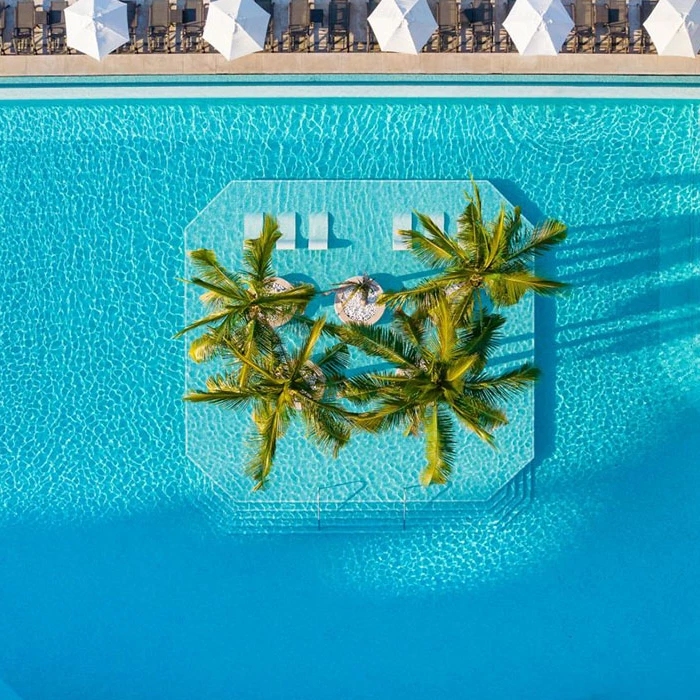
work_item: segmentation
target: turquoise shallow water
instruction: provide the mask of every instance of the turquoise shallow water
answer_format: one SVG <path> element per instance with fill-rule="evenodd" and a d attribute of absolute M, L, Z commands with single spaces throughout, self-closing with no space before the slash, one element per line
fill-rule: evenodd
<path fill-rule="evenodd" d="M 0 223 L 3 232 L 0 323 L 0 496 L 2 500 L 0 672 L 21 698 L 282 698 L 291 696 L 357 698 L 678 698 L 700 694 L 697 660 L 700 649 L 696 600 L 698 510 L 699 304 L 700 105 L 692 102 L 501 101 L 309 103 L 191 102 L 171 103 L 3 104 Z M 183 321 L 183 230 L 231 179 L 464 179 L 469 172 L 492 181 L 534 221 L 544 214 L 561 217 L 571 226 L 570 241 L 549 262 L 551 270 L 574 285 L 572 294 L 537 308 L 536 356 L 546 375 L 535 396 L 535 499 L 508 523 L 439 523 L 401 533 L 244 537 L 226 535 L 226 514 L 211 506 L 209 485 L 185 453 L 182 345 L 168 340 Z"/>

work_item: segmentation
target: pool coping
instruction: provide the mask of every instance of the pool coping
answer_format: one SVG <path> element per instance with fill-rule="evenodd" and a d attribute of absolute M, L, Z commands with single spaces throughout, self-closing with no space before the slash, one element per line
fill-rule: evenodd
<path fill-rule="evenodd" d="M 500 75 L 624 75 L 700 76 L 700 61 L 696 58 L 666 57 L 646 54 L 566 54 L 530 57 L 507 53 L 423 53 L 416 56 L 376 52 L 350 52 L 346 53 L 258 53 L 230 62 L 218 54 L 123 54 L 107 56 L 102 63 L 83 55 L 5 56 L 0 61 L 0 76 L 81 76 L 184 75 L 377 74 Z"/>

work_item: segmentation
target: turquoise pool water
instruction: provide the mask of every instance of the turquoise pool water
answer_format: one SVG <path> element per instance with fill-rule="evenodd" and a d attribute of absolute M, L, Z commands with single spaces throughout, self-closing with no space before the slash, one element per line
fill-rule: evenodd
<path fill-rule="evenodd" d="M 697 608 L 700 367 L 699 328 L 700 104 L 692 101 L 500 100 L 318 100 L 312 102 L 238 101 L 2 103 L 0 335 L 0 496 L 3 505 L 0 538 L 0 677 L 21 698 L 610 698 L 688 698 L 700 695 L 700 634 Z M 277 179 L 463 180 L 468 172 L 491 181 L 533 221 L 547 213 L 570 224 L 570 241 L 549 260 L 551 271 L 575 285 L 568 296 L 536 305 L 535 354 L 546 376 L 535 394 L 535 496 L 510 519 L 437 520 L 406 530 L 255 536 L 229 533 L 229 512 L 214 499 L 210 483 L 185 452 L 183 346 L 169 338 L 183 322 L 182 274 L 186 227 L 231 180 Z"/>

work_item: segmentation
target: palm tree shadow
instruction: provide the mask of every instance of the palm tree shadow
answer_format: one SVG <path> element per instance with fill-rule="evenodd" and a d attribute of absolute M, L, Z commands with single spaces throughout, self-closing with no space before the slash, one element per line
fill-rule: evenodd
<path fill-rule="evenodd" d="M 322 295 L 323 290 L 321 290 L 316 280 L 308 275 L 296 272 L 285 275 L 285 279 L 294 285 L 303 284 L 311 284 L 317 291 L 316 295 L 308 305 L 306 311 L 307 316 L 312 317 L 320 311 L 326 304 L 324 300 L 327 298 Z"/>
<path fill-rule="evenodd" d="M 557 370 L 558 358 L 554 340 L 557 326 L 556 302 L 553 298 L 535 297 L 534 303 L 535 313 L 535 346 L 534 354 L 535 364 L 542 372 L 540 380 L 535 384 L 534 458 L 529 467 L 534 470 L 541 462 L 553 453 L 556 434 L 556 418 L 555 414 Z M 492 183 L 510 203 L 519 205 L 525 218 L 532 224 L 543 221 L 546 217 L 533 200 L 529 198 L 514 181 L 499 179 L 491 179 Z M 554 279 L 560 279 L 559 266 L 563 253 L 555 248 L 542 259 L 537 261 L 537 272 Z M 561 246 L 565 250 L 570 244 L 568 238 Z"/>

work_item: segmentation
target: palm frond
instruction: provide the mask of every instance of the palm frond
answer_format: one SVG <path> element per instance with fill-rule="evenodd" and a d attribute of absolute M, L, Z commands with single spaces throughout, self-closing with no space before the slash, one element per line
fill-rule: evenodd
<path fill-rule="evenodd" d="M 548 219 L 534 228 L 526 240 L 512 250 L 509 257 L 514 258 L 522 259 L 528 256 L 539 255 L 564 241 L 567 236 L 567 226 L 562 222 L 555 219 Z"/>
<path fill-rule="evenodd" d="M 527 363 L 518 368 L 494 375 L 481 373 L 470 378 L 465 384 L 464 391 L 466 395 L 479 398 L 488 402 L 507 401 L 522 393 L 527 387 L 536 382 L 540 375 L 539 369 Z"/>
<path fill-rule="evenodd" d="M 213 286 L 216 289 L 220 289 L 224 295 L 233 290 L 240 288 L 241 281 L 239 275 L 230 271 L 219 262 L 215 253 L 209 249 L 198 249 L 187 252 L 189 257 L 196 272 L 194 277 Z"/>
<path fill-rule="evenodd" d="M 350 357 L 347 345 L 343 343 L 339 343 L 327 348 L 315 362 L 316 366 L 321 370 L 327 380 L 336 380 L 342 377 L 344 372 L 349 367 Z"/>
<path fill-rule="evenodd" d="M 496 305 L 503 306 L 512 306 L 522 299 L 527 292 L 534 292 L 541 295 L 553 295 L 559 293 L 566 285 L 560 282 L 537 276 L 525 268 L 489 274 L 486 278 L 486 283 L 491 298 Z"/>
<path fill-rule="evenodd" d="M 413 346 L 408 338 L 404 337 L 388 327 L 376 326 L 367 326 L 359 324 L 348 324 L 338 331 L 342 340 L 372 357 L 377 357 L 398 366 L 413 365 L 419 358 L 418 350 Z"/>
<path fill-rule="evenodd" d="M 282 237 L 276 219 L 268 214 L 264 214 L 263 227 L 258 238 L 245 240 L 244 245 L 243 259 L 248 276 L 259 290 L 274 275 L 272 264 L 272 255 L 274 251 L 276 242 Z"/>
<path fill-rule="evenodd" d="M 420 481 L 423 486 L 446 484 L 453 469 L 455 442 L 454 433 L 454 425 L 448 412 L 444 409 L 435 404 L 430 409 L 426 415 L 423 425 L 426 441 L 425 453 L 426 457 L 426 464 L 420 475 Z"/>
<path fill-rule="evenodd" d="M 255 417 L 256 431 L 249 441 L 249 447 L 251 455 L 245 469 L 245 473 L 255 481 L 253 491 L 265 489 L 276 453 L 278 440 L 283 436 L 289 420 L 289 410 L 287 406 L 279 403 L 274 404 L 267 404 L 259 410 Z"/>
<path fill-rule="evenodd" d="M 394 291 L 387 291 L 380 295 L 378 301 L 394 309 L 406 306 L 412 309 L 424 311 L 431 309 L 444 293 L 444 288 L 446 284 L 442 277 L 435 277 L 421 282 L 413 287 L 402 290 Z"/>

